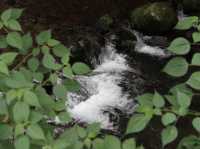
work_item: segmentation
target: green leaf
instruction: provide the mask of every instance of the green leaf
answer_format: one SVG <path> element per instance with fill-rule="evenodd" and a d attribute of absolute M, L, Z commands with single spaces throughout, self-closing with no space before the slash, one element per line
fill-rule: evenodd
<path fill-rule="evenodd" d="M 120 148 L 121 144 L 121 143 L 117 137 L 109 135 L 108 134 L 105 138 L 104 143 L 104 148 L 109 149 L 121 149 L 121 146 Z"/>
<path fill-rule="evenodd" d="M 197 118 L 193 119 L 192 124 L 193 126 L 196 130 L 197 131 L 200 133 L 200 117 L 195 117 Z"/>
<path fill-rule="evenodd" d="M 199 32 L 195 32 L 192 34 L 193 42 L 196 43 L 200 42 L 200 33 Z"/>
<path fill-rule="evenodd" d="M 49 39 L 47 43 L 49 45 L 47 46 L 53 47 L 58 45 L 59 44 L 61 43 L 57 40 L 53 39 Z"/>
<path fill-rule="evenodd" d="M 67 112 L 60 112 L 58 116 L 60 121 L 60 122 L 65 124 L 70 122 L 72 119 L 69 113 Z"/>
<path fill-rule="evenodd" d="M 6 100 L 8 105 L 10 105 L 13 100 L 17 98 L 17 91 L 15 90 L 9 90 L 6 94 Z"/>
<path fill-rule="evenodd" d="M 95 123 L 91 124 L 87 126 L 88 138 L 93 139 L 99 134 L 100 130 L 101 130 L 100 125 L 99 123 Z"/>
<path fill-rule="evenodd" d="M 49 39 L 50 41 L 51 37 L 51 31 L 49 30 L 45 31 L 44 31 L 40 33 L 39 34 L 36 38 L 36 40 L 37 44 L 42 45 L 48 42 Z"/>
<path fill-rule="evenodd" d="M 27 80 L 22 72 L 15 72 L 10 76 L 12 77 L 7 78 L 5 81 L 6 86 L 10 88 L 20 88 L 31 87 L 33 86 L 32 82 L 30 82 Z"/>
<path fill-rule="evenodd" d="M 81 90 L 80 89 L 80 84 L 75 80 L 70 79 L 66 79 L 65 81 L 64 79 L 64 84 L 67 90 L 73 92 Z"/>
<path fill-rule="evenodd" d="M 195 53 L 197 54 L 193 54 L 195 55 L 193 56 L 191 64 L 193 65 L 200 66 L 200 53 Z"/>
<path fill-rule="evenodd" d="M 8 9 L 4 11 L 1 15 L 1 20 L 4 22 L 6 22 L 11 18 L 12 14 L 12 9 Z"/>
<path fill-rule="evenodd" d="M 200 145 L 200 138 L 194 135 L 190 135 L 185 137 L 179 142 L 178 147 L 177 149 L 199 149 Z"/>
<path fill-rule="evenodd" d="M 180 37 L 178 38 L 177 38 L 171 42 L 170 47 L 169 45 L 168 50 L 178 55 L 184 55 L 188 53 L 189 53 L 189 52 L 191 48 L 190 42 L 186 39 L 181 37 Z"/>
<path fill-rule="evenodd" d="M 52 84 L 57 84 L 57 83 L 59 79 L 58 75 L 55 73 L 51 74 L 50 75 L 49 80 L 50 80 Z"/>
<path fill-rule="evenodd" d="M 46 54 L 50 54 L 50 48 L 48 46 L 44 45 L 41 47 L 41 52 L 45 55 Z"/>
<path fill-rule="evenodd" d="M 15 122 L 18 123 L 23 122 L 27 122 L 29 118 L 30 113 L 30 109 L 28 105 L 25 103 L 20 101 L 16 103 L 13 108 L 13 117 Z"/>
<path fill-rule="evenodd" d="M 189 67 L 187 62 L 184 58 L 180 57 L 174 57 L 176 58 L 172 58 L 167 64 L 164 68 L 163 71 L 169 75 L 173 76 L 174 77 L 179 77 L 183 76 L 187 73 L 188 69 L 188 67 Z"/>
<path fill-rule="evenodd" d="M 135 139 L 131 139 L 133 138 L 129 139 L 128 139 L 124 141 L 122 145 L 122 149 L 136 149 L 136 143 Z"/>
<path fill-rule="evenodd" d="M 6 124 L 0 124 L 0 133 L 1 131 L 0 136 L 0 140 L 5 140 L 11 138 L 13 134 L 13 128 L 10 126 Z"/>
<path fill-rule="evenodd" d="M 92 71 L 91 70 L 86 64 L 80 62 L 76 62 L 78 63 L 73 64 L 72 69 L 75 74 L 80 75 L 86 74 Z"/>
<path fill-rule="evenodd" d="M 170 143 L 174 141 L 177 137 L 178 135 L 178 131 L 176 127 L 174 126 L 168 126 L 167 128 L 163 129 L 162 134 L 161 132 L 162 142 L 163 146 L 165 146 Z"/>
<path fill-rule="evenodd" d="M 170 93 L 171 93 L 176 96 L 178 92 L 182 92 L 186 94 L 191 97 L 193 96 L 193 90 L 186 85 L 188 84 L 182 83 L 177 85 L 176 85 L 170 89 Z"/>
<path fill-rule="evenodd" d="M 146 116 L 142 114 L 134 114 L 136 115 L 132 116 L 133 117 L 129 120 L 128 125 L 126 132 L 127 134 L 132 133 L 136 133 L 140 132 L 145 129 L 145 128 L 151 119 L 151 117 Z"/>
<path fill-rule="evenodd" d="M 176 110 L 178 115 L 183 117 L 187 115 L 188 113 L 188 108 L 182 107 L 180 107 Z"/>
<path fill-rule="evenodd" d="M 25 91 L 24 94 L 24 101 L 28 104 L 32 106 L 39 107 L 41 107 L 39 103 L 38 98 L 35 93 L 34 93 L 30 91 Z"/>
<path fill-rule="evenodd" d="M 24 134 L 25 130 L 24 125 L 19 123 L 19 124 L 16 125 L 14 133 L 15 133 L 15 137 L 19 136 L 23 134 Z"/>
<path fill-rule="evenodd" d="M 23 47 L 23 41 L 21 35 L 17 32 L 12 32 L 8 33 L 8 34 L 6 38 L 7 42 L 10 46 L 18 49 L 22 49 Z"/>
<path fill-rule="evenodd" d="M 6 102 L 6 100 L 5 100 L 0 97 L 0 116 L 3 115 L 8 115 L 8 106 Z"/>
<path fill-rule="evenodd" d="M 105 149 L 104 146 L 104 140 L 98 138 L 94 140 L 93 143 L 93 149 Z"/>
<path fill-rule="evenodd" d="M 47 68 L 50 69 L 57 70 L 61 68 L 62 66 L 59 64 L 55 63 L 55 60 L 53 56 L 47 53 L 48 54 L 45 54 L 42 60 L 43 65 Z"/>
<path fill-rule="evenodd" d="M 192 101 L 191 97 L 184 93 L 180 92 L 178 92 L 177 95 L 177 100 L 179 105 L 184 108 L 188 108 L 191 104 L 191 99 Z"/>
<path fill-rule="evenodd" d="M 7 48 L 8 45 L 5 37 L 4 36 L 0 36 L 0 48 L 4 49 Z"/>
<path fill-rule="evenodd" d="M 200 71 L 196 72 L 195 72 L 192 74 L 187 82 L 188 85 L 194 89 L 199 90 L 200 90 Z"/>
<path fill-rule="evenodd" d="M 54 108 L 55 104 L 54 100 L 50 97 L 52 96 L 50 96 L 45 92 L 42 90 L 37 90 L 36 93 L 37 96 L 41 105 L 42 106 L 46 109 L 49 109 Z"/>
<path fill-rule="evenodd" d="M 160 108 L 164 106 L 165 105 L 165 101 L 163 97 L 157 92 L 156 91 L 153 98 L 153 102 L 155 106 L 155 107 Z"/>
<path fill-rule="evenodd" d="M 32 58 L 28 60 L 28 65 L 29 69 L 33 71 L 33 72 L 37 70 L 39 66 L 39 60 L 35 57 Z"/>
<path fill-rule="evenodd" d="M 15 19 L 15 20 L 21 17 L 22 14 L 24 9 L 14 8 L 12 8 L 12 10 L 11 19 Z"/>
<path fill-rule="evenodd" d="M 35 111 L 32 110 L 30 114 L 30 121 L 32 124 L 37 123 L 43 119 L 44 117 L 42 113 Z"/>
<path fill-rule="evenodd" d="M 71 67 L 67 66 L 69 67 L 64 67 L 63 70 L 63 74 L 65 77 L 72 78 L 74 77 L 74 75 L 72 71 Z"/>
<path fill-rule="evenodd" d="M 60 112 L 61 111 L 65 111 L 66 110 L 66 106 L 65 103 L 66 105 L 66 100 L 57 100 L 55 104 L 54 110 Z M 69 115 L 68 113 L 67 115 Z"/>
<path fill-rule="evenodd" d="M 12 19 L 8 21 L 8 28 L 14 31 L 21 31 L 22 30 L 21 26 L 17 20 L 14 20 Z"/>
<path fill-rule="evenodd" d="M 68 149 L 68 148 L 70 145 L 71 144 L 64 139 L 58 139 L 54 141 L 53 144 L 53 148 L 49 148 L 50 149 Z M 76 143 L 77 143 L 77 142 L 76 141 Z M 48 148 L 47 148 L 47 149 L 48 149 Z"/>
<path fill-rule="evenodd" d="M 23 44 L 23 49 L 25 52 L 29 49 L 32 48 L 33 42 L 33 40 L 30 33 L 25 34 L 22 38 Z"/>
<path fill-rule="evenodd" d="M 36 73 L 33 73 L 33 77 L 35 81 L 42 82 L 44 78 L 44 77 L 43 73 L 38 72 L 34 72 Z"/>
<path fill-rule="evenodd" d="M 65 45 L 60 44 L 58 45 L 53 48 L 53 52 L 56 56 L 61 57 L 66 56 L 64 55 L 69 55 L 69 51 L 70 53 L 69 49 L 64 46 Z"/>
<path fill-rule="evenodd" d="M 38 56 L 40 52 L 40 48 L 33 48 L 32 52 L 33 56 Z"/>
<path fill-rule="evenodd" d="M 188 17 L 178 22 L 178 23 L 175 27 L 175 29 L 182 30 L 187 30 L 193 27 L 194 24 L 198 23 L 198 19 L 199 20 L 197 16 L 190 16 L 192 17 Z"/>
<path fill-rule="evenodd" d="M 176 115 L 172 113 L 167 113 L 163 115 L 162 118 L 162 124 L 165 126 L 169 125 L 170 124 L 171 124 L 177 120 Z"/>
<path fill-rule="evenodd" d="M 138 96 L 136 98 L 140 105 L 144 106 L 153 107 L 153 97 L 154 95 L 149 93 L 145 93 L 145 94 Z"/>
<path fill-rule="evenodd" d="M 69 54 L 64 54 L 66 55 L 62 56 L 61 60 L 62 64 L 67 65 L 69 64 L 69 60 L 70 60 Z"/>
<path fill-rule="evenodd" d="M 43 131 L 41 127 L 40 126 L 36 124 L 33 124 L 29 126 L 27 130 L 27 134 L 33 139 L 38 140 L 45 140 L 45 136 Z"/>
<path fill-rule="evenodd" d="M 79 126 L 76 126 L 76 129 L 78 134 L 80 138 L 84 139 L 87 135 L 87 131 L 83 128 Z"/>
<path fill-rule="evenodd" d="M 56 97 L 62 99 L 66 99 L 67 97 L 67 90 L 65 86 L 61 84 L 59 84 L 53 87 L 53 92 Z"/>
<path fill-rule="evenodd" d="M 0 19 L 0 29 L 4 28 L 2 27 L 4 26 L 2 21 Z"/>
<path fill-rule="evenodd" d="M 22 136 L 18 138 L 15 140 L 15 149 L 30 149 L 30 141 L 28 137 L 26 136 Z"/>
<path fill-rule="evenodd" d="M 0 61 L 0 73 L 2 73 L 8 75 L 9 73 L 8 66 L 4 63 L 6 62 Z"/>
<path fill-rule="evenodd" d="M 13 52 L 6 52 L 8 53 L 4 53 L 0 55 L 0 61 L 2 61 L 6 64 L 8 65 L 12 64 L 18 54 L 19 53 Z"/>

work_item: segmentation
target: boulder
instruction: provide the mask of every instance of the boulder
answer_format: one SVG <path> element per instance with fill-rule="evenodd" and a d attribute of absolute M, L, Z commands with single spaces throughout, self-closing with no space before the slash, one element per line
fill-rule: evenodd
<path fill-rule="evenodd" d="M 137 40 L 134 34 L 127 30 L 121 27 L 121 28 L 118 29 L 118 31 L 116 31 L 117 38 L 116 41 L 116 48 L 121 52 L 128 53 L 133 50 L 134 50 L 136 42 L 137 42 Z"/>
<path fill-rule="evenodd" d="M 161 34 L 166 32 L 170 30 L 176 25 L 177 21 L 178 21 L 176 12 L 173 8 L 170 3 L 166 2 L 157 2 L 153 3 L 147 4 L 141 7 L 137 8 L 132 12 L 131 17 L 131 22 L 134 28 L 148 34 Z"/>
<path fill-rule="evenodd" d="M 97 27 L 98 31 L 102 32 L 103 33 L 107 33 L 113 25 L 114 22 L 112 17 L 109 15 L 107 14 L 101 17 L 100 18 L 97 23 Z"/>

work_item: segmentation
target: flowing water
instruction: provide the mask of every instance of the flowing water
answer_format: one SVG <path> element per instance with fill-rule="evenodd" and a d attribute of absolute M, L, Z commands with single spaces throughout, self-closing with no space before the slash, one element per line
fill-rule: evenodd
<path fill-rule="evenodd" d="M 118 54 L 115 45 L 112 41 L 108 40 L 105 45 L 101 50 L 102 51 L 99 55 L 99 64 L 96 64 L 92 74 L 88 76 L 79 76 L 75 79 L 80 83 L 82 87 L 80 92 L 76 93 L 72 92 L 68 94 L 68 110 L 71 114 L 73 118 L 80 122 L 84 122 L 88 123 L 99 122 L 102 128 L 112 130 L 117 129 L 118 125 L 114 125 L 119 122 L 119 114 L 113 109 L 116 109 L 121 112 L 128 115 L 133 113 L 136 106 L 137 105 L 133 97 L 130 96 L 128 92 L 124 92 L 120 84 L 126 84 L 126 82 L 122 82 L 124 79 L 124 72 L 131 72 L 135 69 L 129 67 L 127 60 L 127 56 L 119 53 Z M 158 47 L 153 47 L 145 44 L 140 36 L 137 32 L 133 31 L 137 38 L 137 43 L 135 49 L 136 52 L 143 53 L 153 56 L 162 57 L 160 58 L 169 56 L 169 54 L 163 51 L 165 50 Z"/>

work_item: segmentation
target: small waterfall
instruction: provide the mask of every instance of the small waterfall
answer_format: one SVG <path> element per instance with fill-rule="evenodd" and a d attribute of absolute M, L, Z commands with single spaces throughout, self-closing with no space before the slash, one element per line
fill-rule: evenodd
<path fill-rule="evenodd" d="M 117 51 L 114 42 L 107 41 L 106 45 L 101 50 L 98 61 L 100 63 L 95 66 L 95 68 L 92 73 L 88 76 L 77 76 L 76 79 L 81 85 L 81 90 L 78 92 L 74 92 L 68 93 L 68 110 L 73 118 L 80 122 L 84 122 L 89 123 L 97 122 L 101 123 L 101 127 L 105 129 L 115 130 L 119 123 L 119 113 L 116 113 L 116 109 L 121 112 L 128 115 L 133 113 L 136 106 L 133 96 L 131 99 L 129 94 L 124 92 L 120 84 L 128 84 L 127 82 L 123 82 L 124 78 L 124 73 L 129 72 L 134 72 L 134 68 L 130 68 L 127 61 L 126 55 L 121 54 L 117 53 Z M 171 55 L 165 51 L 167 50 L 157 47 L 149 46 L 144 42 L 144 38 L 151 38 L 149 37 L 143 37 L 143 35 L 135 31 L 129 30 L 137 37 L 137 42 L 135 48 L 136 52 L 158 57 L 159 58 L 165 58 Z M 114 117 L 114 120 L 110 117 Z"/>
<path fill-rule="evenodd" d="M 125 55 L 119 54 L 116 52 L 115 45 L 108 41 L 106 45 L 102 50 L 102 52 L 99 57 L 100 64 L 96 66 L 96 69 L 94 69 L 92 75 L 88 76 L 78 76 L 77 79 L 81 85 L 84 89 L 85 94 L 75 93 L 69 93 L 68 96 L 69 101 L 68 104 L 68 109 L 72 116 L 72 117 L 81 122 L 85 122 L 90 123 L 97 122 L 101 123 L 101 127 L 105 129 L 115 129 L 114 124 L 115 122 L 110 119 L 110 113 L 114 114 L 115 120 L 119 119 L 117 113 L 114 112 L 113 109 L 117 109 L 128 114 L 134 111 L 135 104 L 133 99 L 130 99 L 128 94 L 124 93 L 119 85 L 122 80 L 124 71 L 131 71 L 131 68 L 128 66 Z"/>
<path fill-rule="evenodd" d="M 163 49 L 157 46 L 153 46 L 147 45 L 144 41 L 144 39 L 151 38 L 151 36 L 145 36 L 141 33 L 138 32 L 134 30 L 128 29 L 126 27 L 126 31 L 127 30 L 136 36 L 137 42 L 135 46 L 135 52 L 136 52 L 148 55 L 157 57 L 162 58 L 166 58 L 172 55 L 168 52 L 167 51 L 166 49 Z"/>

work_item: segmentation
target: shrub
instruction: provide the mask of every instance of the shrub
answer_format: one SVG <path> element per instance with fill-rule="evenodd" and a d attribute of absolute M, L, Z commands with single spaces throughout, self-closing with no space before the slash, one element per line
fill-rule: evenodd
<path fill-rule="evenodd" d="M 192 35 L 192 43 L 187 39 L 183 37 L 178 37 L 172 41 L 170 45 L 167 49 L 174 54 L 174 57 L 169 60 L 169 61 L 163 69 L 163 72 L 173 77 L 177 78 L 185 76 L 188 80 L 171 88 L 167 94 L 162 95 L 155 90 L 155 94 L 147 93 L 138 97 L 137 98 L 139 104 L 136 111 L 137 114 L 133 115 L 128 124 L 127 133 L 137 133 L 142 131 L 148 125 L 150 121 L 153 117 L 157 116 L 161 117 L 161 121 L 164 127 L 161 133 L 161 139 L 163 148 L 167 145 L 172 142 L 177 138 L 179 133 L 178 129 L 176 125 L 180 118 L 185 118 L 188 116 L 192 117 L 193 119 L 191 123 L 194 129 L 199 135 L 200 131 L 200 110 L 197 108 L 195 112 L 191 105 L 191 104 L 194 99 L 194 96 L 199 96 L 200 84 L 200 71 L 197 69 L 193 70 L 192 74 L 188 72 L 191 67 L 200 67 L 200 54 L 197 52 L 192 52 L 192 45 L 198 45 L 200 41 L 200 25 L 199 18 L 195 16 L 191 16 L 193 17 L 188 17 L 183 20 L 179 21 L 175 28 L 178 30 L 188 30 L 192 28 L 194 31 Z M 177 148 L 179 149 L 195 149 L 200 148 L 200 137 L 194 135 L 188 134 L 188 137 L 184 137 Z M 185 57 L 185 56 L 189 54 L 193 54 L 191 62 L 188 62 Z M 183 128 L 186 124 L 183 124 Z"/>

